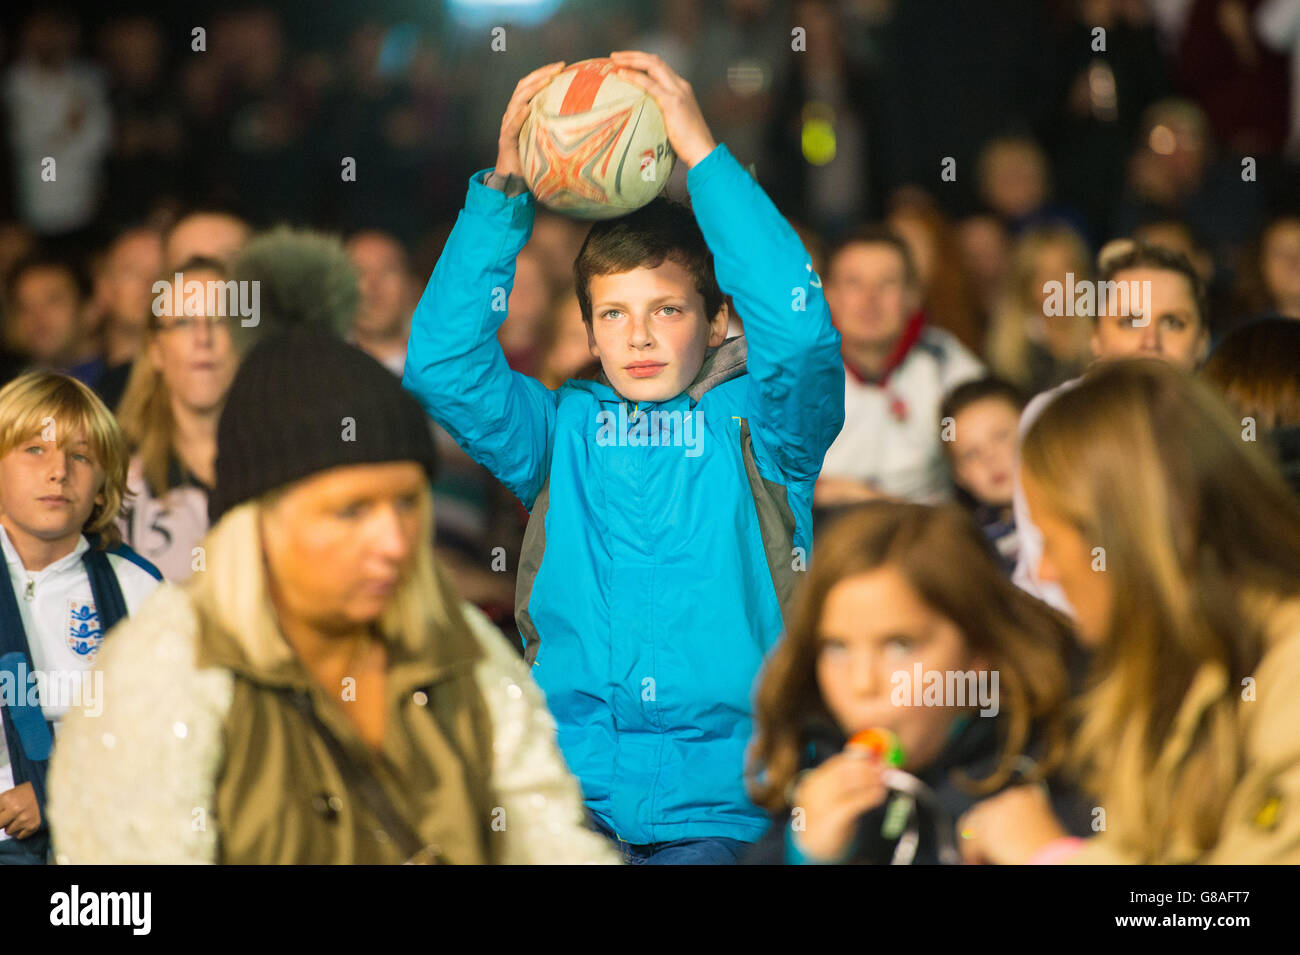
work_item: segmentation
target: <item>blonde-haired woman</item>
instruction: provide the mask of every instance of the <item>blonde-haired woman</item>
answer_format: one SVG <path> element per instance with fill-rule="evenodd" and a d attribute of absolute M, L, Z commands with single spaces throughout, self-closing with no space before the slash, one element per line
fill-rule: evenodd
<path fill-rule="evenodd" d="M 1055 386 L 1080 374 L 1091 359 L 1089 344 L 1091 315 L 1074 315 L 1074 301 L 1067 301 L 1069 290 L 1067 275 L 1072 275 L 1075 284 L 1093 278 L 1088 249 L 1079 235 L 1068 226 L 1054 225 L 1029 229 L 1017 240 L 1012 252 L 1012 263 L 1004 289 L 991 320 L 986 349 L 990 364 L 996 373 L 1032 395 Z M 1065 314 L 1051 314 L 1050 282 L 1060 283 L 1059 301 Z"/>
<path fill-rule="evenodd" d="M 1046 544 L 1039 573 L 1060 583 L 1077 612 L 1078 638 L 1094 650 L 1094 679 L 1082 702 L 1073 758 L 1097 799 L 1098 835 L 1081 844 L 1067 840 L 1038 795 L 1018 789 L 973 807 L 963 823 L 968 858 L 997 862 L 1056 861 L 1156 863 L 1300 863 L 1300 695 L 1300 507 L 1273 462 L 1241 433 L 1235 418 L 1205 384 L 1166 363 L 1132 359 L 1100 366 L 1075 388 L 1059 395 L 1030 428 L 1021 450 L 1027 502 Z"/>
<path fill-rule="evenodd" d="M 226 295 L 226 267 L 215 259 L 193 258 L 165 283 L 147 327 L 145 345 L 133 368 L 117 414 L 132 451 L 128 480 L 134 502 L 120 520 L 124 539 L 160 568 L 168 581 L 183 582 L 202 562 L 197 546 L 208 529 L 207 502 L 214 481 L 218 418 L 239 361 L 231 333 L 231 324 L 240 320 Z"/>
<path fill-rule="evenodd" d="M 579 788 L 559 757 L 552 719 L 519 655 L 481 613 L 456 598 L 432 559 L 430 481 L 435 467 L 432 437 L 418 405 L 377 360 L 323 332 L 297 328 L 268 335 L 248 354 L 233 384 L 220 422 L 216 488 L 209 504 L 214 526 L 205 541 L 205 567 L 181 587 L 165 584 L 137 618 L 115 633 L 101 666 L 114 691 L 97 719 L 79 711 L 70 718 L 51 772 L 51 815 L 57 859 L 79 863 L 175 863 L 608 862 L 617 859 L 598 834 L 586 829 Z"/>

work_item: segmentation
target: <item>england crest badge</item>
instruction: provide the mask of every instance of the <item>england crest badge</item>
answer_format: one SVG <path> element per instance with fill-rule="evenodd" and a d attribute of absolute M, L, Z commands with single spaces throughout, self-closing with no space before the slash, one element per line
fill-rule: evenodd
<path fill-rule="evenodd" d="M 93 658 L 97 652 L 102 638 L 102 631 L 97 610 L 93 603 L 84 603 L 72 598 L 69 602 L 69 616 L 67 638 L 70 649 L 80 657 Z"/>

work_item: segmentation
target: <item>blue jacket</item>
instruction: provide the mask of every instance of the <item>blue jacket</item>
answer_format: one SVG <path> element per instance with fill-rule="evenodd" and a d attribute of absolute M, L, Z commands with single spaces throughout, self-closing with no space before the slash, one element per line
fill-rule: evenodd
<path fill-rule="evenodd" d="M 638 844 L 714 836 L 754 841 L 767 829 L 768 819 L 746 796 L 743 779 L 753 683 L 766 654 L 779 638 L 795 582 L 811 554 L 811 495 L 825 452 L 844 424 L 844 377 L 839 340 L 811 262 L 797 235 L 752 178 L 721 144 L 686 176 L 694 213 L 713 255 L 717 279 L 744 321 L 746 334 L 711 350 L 691 387 L 668 401 L 631 406 L 605 381 L 570 381 L 553 391 L 509 368 L 497 341 L 518 253 L 530 236 L 535 204 L 528 192 L 513 197 L 483 184 L 487 169 L 471 177 L 467 199 L 415 313 L 403 381 L 433 417 L 531 511 L 520 561 L 516 613 L 536 678 L 557 721 L 561 751 L 582 785 L 588 807 L 624 840 Z"/>

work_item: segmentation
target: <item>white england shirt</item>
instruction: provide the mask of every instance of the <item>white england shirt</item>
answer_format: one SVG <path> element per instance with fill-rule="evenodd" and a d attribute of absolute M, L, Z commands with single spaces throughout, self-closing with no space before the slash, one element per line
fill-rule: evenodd
<path fill-rule="evenodd" d="M 985 374 L 983 365 L 953 335 L 928 325 L 883 386 L 859 380 L 852 372 L 846 373 L 845 420 L 843 428 L 825 456 L 821 475 L 852 478 L 872 485 L 878 492 L 929 504 L 947 496 L 951 489 L 940 441 L 939 407 L 945 394 L 958 385 Z"/>
<path fill-rule="evenodd" d="M 46 675 L 47 681 L 41 699 L 43 714 L 58 727 L 59 721 L 72 706 L 81 703 L 91 704 L 96 690 L 95 681 L 86 679 L 103 637 L 82 556 L 90 547 L 85 537 L 80 537 L 73 551 L 39 571 L 28 573 L 4 528 L 0 525 L 0 542 L 35 669 Z M 159 582 L 150 572 L 124 557 L 109 553 L 108 560 L 117 577 L 129 615 L 133 615 Z M 0 732 L 0 793 L 14 787 L 13 771 L 4 734 Z M 0 839 L 11 838 L 0 830 Z"/>

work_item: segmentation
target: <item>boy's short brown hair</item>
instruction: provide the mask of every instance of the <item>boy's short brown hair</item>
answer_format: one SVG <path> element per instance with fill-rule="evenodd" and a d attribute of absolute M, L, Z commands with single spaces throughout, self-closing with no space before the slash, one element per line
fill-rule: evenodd
<path fill-rule="evenodd" d="M 45 433 L 47 426 L 52 426 L 56 445 L 60 445 L 81 429 L 105 476 L 100 492 L 105 503 L 96 503 L 83 527 L 84 534 L 98 534 L 99 546 L 105 550 L 122 542 L 116 520 L 127 496 L 128 449 L 120 428 L 109 410 L 90 388 L 74 378 L 49 372 L 37 371 L 23 374 L 0 390 L 0 456 L 8 454 L 25 441 Z"/>
<path fill-rule="evenodd" d="M 692 276 L 695 289 L 703 297 L 706 320 L 713 320 L 725 300 L 714 273 L 713 257 L 691 211 L 685 206 L 661 196 L 626 216 L 597 222 L 591 227 L 574 264 L 575 286 L 584 321 L 591 324 L 593 313 L 589 282 L 592 276 L 623 273 L 640 267 L 656 268 L 668 259 L 680 265 Z"/>

